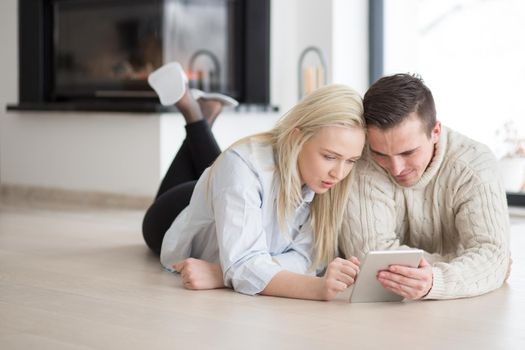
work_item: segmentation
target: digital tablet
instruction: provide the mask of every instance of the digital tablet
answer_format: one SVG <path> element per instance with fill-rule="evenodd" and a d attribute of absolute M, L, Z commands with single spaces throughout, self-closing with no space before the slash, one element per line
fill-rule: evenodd
<path fill-rule="evenodd" d="M 367 254 L 360 267 L 360 271 L 355 282 L 350 298 L 350 302 L 354 303 L 373 302 L 378 302 L 401 301 L 403 297 L 384 289 L 377 279 L 377 273 L 383 270 L 387 270 L 390 265 L 400 265 L 412 267 L 417 267 L 423 255 L 423 251 L 415 249 L 413 250 L 399 250 L 377 251 L 372 251 Z"/>

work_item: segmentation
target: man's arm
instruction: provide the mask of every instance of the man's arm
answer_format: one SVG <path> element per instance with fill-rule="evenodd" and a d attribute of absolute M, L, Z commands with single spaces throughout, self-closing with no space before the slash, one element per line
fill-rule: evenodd
<path fill-rule="evenodd" d="M 476 150 L 475 160 L 462 167 L 459 163 L 453 170 L 459 175 L 445 190 L 453 192 L 453 218 L 442 218 L 442 220 L 452 220 L 457 232 L 451 233 L 460 238 L 455 252 L 446 255 L 425 253 L 425 258 L 432 267 L 431 271 L 426 267 L 418 269 L 417 285 L 423 282 L 427 287 L 432 276 L 432 289 L 424 297 L 430 299 L 445 299 L 479 295 L 498 288 L 502 283 L 509 268 L 509 220 L 505 192 L 497 177 L 496 161 L 489 151 L 480 153 Z M 406 221 L 406 210 L 403 197 L 390 181 L 387 176 L 379 171 L 368 161 L 355 168 L 356 172 L 350 195 L 348 210 L 341 235 L 341 248 L 344 254 L 357 256 L 361 258 L 370 250 L 381 249 L 395 249 L 402 247 L 403 233 L 410 229 L 403 226 Z M 398 273 L 399 277 L 415 279 L 405 270 L 403 275 Z M 411 291 L 412 295 L 423 293 Z"/>
<path fill-rule="evenodd" d="M 509 266 L 510 259 L 509 238 L 510 227 L 505 192 L 498 180 L 487 183 L 474 183 L 467 186 L 461 191 L 456 208 L 455 224 L 460 240 L 460 245 L 457 256 L 449 262 L 440 262 L 433 264 L 433 273 L 434 277 L 433 288 L 425 298 L 432 299 L 442 299 L 466 297 L 480 295 L 491 291 L 501 286 L 505 279 Z"/>
<path fill-rule="evenodd" d="M 505 193 L 497 181 L 485 184 L 474 181 L 464 186 L 458 194 L 459 199 L 456 206 L 455 225 L 458 232 L 459 242 L 457 249 L 457 255 L 449 261 L 437 262 L 431 265 L 423 264 L 417 269 L 398 266 L 393 266 L 387 271 L 379 274 L 379 282 L 386 288 L 409 299 L 446 299 L 477 296 L 491 291 L 499 287 L 507 278 L 510 271 L 509 232 L 509 224 Z"/>

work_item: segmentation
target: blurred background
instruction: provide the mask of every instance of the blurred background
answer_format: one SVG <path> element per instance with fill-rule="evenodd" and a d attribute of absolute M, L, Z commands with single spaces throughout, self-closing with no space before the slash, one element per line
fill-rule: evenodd
<path fill-rule="evenodd" d="M 446 125 L 488 145 L 500 160 L 500 169 L 513 204 L 524 205 L 525 191 L 525 106 L 521 101 L 525 92 L 525 41 L 525 2 L 517 0 L 207 0 L 42 0 L 5 0 L 0 3 L 0 104 L 4 107 L 0 112 L 0 187 L 2 196 L 48 196 L 59 198 L 107 197 L 124 204 L 131 198 L 139 205 L 149 202 L 184 137 L 183 119 L 175 109 L 161 107 L 144 80 L 150 72 L 166 62 L 180 60 L 194 87 L 234 95 L 242 103 L 238 108 L 226 110 L 214 125 L 214 133 L 223 149 L 244 135 L 269 129 L 277 119 L 307 93 L 327 83 L 344 83 L 364 94 L 369 85 L 382 75 L 404 72 L 420 74 L 434 94 L 439 119 Z"/>

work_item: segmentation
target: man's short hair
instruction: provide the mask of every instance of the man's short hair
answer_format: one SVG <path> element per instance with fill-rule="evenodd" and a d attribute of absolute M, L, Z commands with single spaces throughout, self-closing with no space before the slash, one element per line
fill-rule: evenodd
<path fill-rule="evenodd" d="M 436 112 L 434 100 L 431 92 L 424 84 L 422 79 L 418 75 L 404 74 L 395 74 L 395 75 L 383 77 L 377 81 L 369 88 L 364 97 L 363 103 L 364 107 L 364 117 L 368 127 L 373 126 L 385 130 L 392 128 L 402 123 L 411 113 L 415 112 L 422 122 L 426 132 L 429 137 L 436 123 Z"/>

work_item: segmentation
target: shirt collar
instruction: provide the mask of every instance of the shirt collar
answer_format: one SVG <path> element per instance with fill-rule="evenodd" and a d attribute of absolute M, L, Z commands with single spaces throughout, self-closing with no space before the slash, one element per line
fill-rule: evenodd
<path fill-rule="evenodd" d="M 303 186 L 302 187 L 302 193 L 303 201 L 308 203 L 312 202 L 313 199 L 316 193 L 307 186 L 305 185 Z"/>

